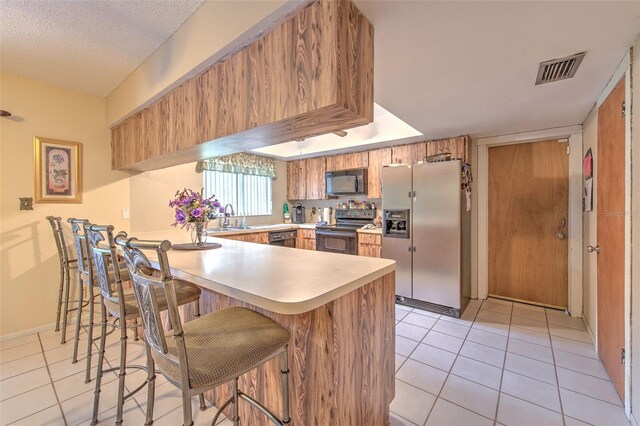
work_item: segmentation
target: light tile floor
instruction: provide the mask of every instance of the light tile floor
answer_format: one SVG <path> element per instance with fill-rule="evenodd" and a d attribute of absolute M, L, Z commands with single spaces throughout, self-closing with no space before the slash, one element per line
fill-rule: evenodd
<path fill-rule="evenodd" d="M 598 357 L 582 320 L 570 318 L 562 312 L 494 299 L 472 301 L 462 317 L 457 319 L 399 305 L 396 309 L 396 397 L 391 406 L 393 425 L 506 425 L 529 426 L 574 425 L 628 425 L 621 402 Z M 80 352 L 82 360 L 71 365 L 72 344 L 59 345 L 59 333 L 48 331 L 0 343 L 0 425 L 89 425 L 93 399 L 93 383 L 84 384 L 84 357 L 87 334 L 83 331 Z M 154 425 L 181 425 L 182 414 L 179 390 L 158 375 Z M 116 374 L 108 372 L 103 379 L 100 424 L 113 424 L 115 416 Z M 146 400 L 143 392 L 125 404 L 124 424 L 143 425 Z M 119 346 L 117 333 L 107 339 L 106 360 L 112 367 L 118 363 Z M 195 425 L 208 425 L 216 411 L 212 408 L 200 413 L 194 398 Z M 130 342 L 129 359 L 138 364 L 144 362 L 144 348 L 140 342 Z M 128 386 L 143 382 L 145 374 L 140 371 L 126 375 Z M 219 425 L 231 425 L 227 419 Z"/>
<path fill-rule="evenodd" d="M 79 362 L 71 365 L 73 325 L 68 330 L 68 344 L 60 345 L 60 333 L 52 331 L 43 332 L 0 343 L 0 425 L 50 426 L 65 425 L 89 425 L 93 408 L 94 381 L 84 384 L 85 375 L 87 334 L 83 329 L 79 349 Z M 154 426 L 174 426 L 182 424 L 182 413 L 180 391 L 159 374 L 157 378 L 154 417 Z M 113 371 L 103 376 L 99 416 L 100 424 L 114 424 L 116 413 L 117 377 Z M 145 420 L 146 388 L 125 403 L 124 425 L 143 425 Z M 105 369 L 119 365 L 119 331 L 108 336 L 105 357 Z M 195 426 L 210 425 L 216 410 L 211 406 L 202 413 L 198 408 L 197 397 L 192 400 Z M 143 343 L 128 341 L 129 363 L 143 365 L 145 357 Z M 135 371 L 127 374 L 126 387 L 130 390 L 143 382 L 146 377 L 145 371 Z M 92 377 L 95 378 L 98 346 L 95 342 Z M 228 426 L 232 423 L 223 417 L 217 426 Z"/>
<path fill-rule="evenodd" d="M 560 311 L 488 298 L 485 302 L 473 299 L 461 318 L 457 319 L 399 305 L 396 306 L 396 397 L 391 405 L 392 425 L 457 425 L 461 426 L 482 425 L 532 426 L 575 425 L 629 425 L 620 399 L 599 359 L 583 321 L 568 316 Z"/>

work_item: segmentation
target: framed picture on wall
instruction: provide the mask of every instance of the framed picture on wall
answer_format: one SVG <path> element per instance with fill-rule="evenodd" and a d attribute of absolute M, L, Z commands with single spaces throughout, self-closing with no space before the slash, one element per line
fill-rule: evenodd
<path fill-rule="evenodd" d="M 593 211 L 593 155 L 590 147 L 583 159 L 583 211 L 588 212 Z"/>
<path fill-rule="evenodd" d="M 82 143 L 74 142 L 51 139 L 40 137 L 34 137 L 35 196 L 35 203 L 82 203 Z"/>

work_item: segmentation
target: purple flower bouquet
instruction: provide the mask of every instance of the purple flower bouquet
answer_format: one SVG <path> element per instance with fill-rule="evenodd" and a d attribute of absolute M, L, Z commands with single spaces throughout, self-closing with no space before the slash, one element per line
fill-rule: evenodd
<path fill-rule="evenodd" d="M 201 193 L 186 188 L 181 191 L 177 191 L 174 199 L 170 200 L 169 207 L 175 208 L 175 222 L 171 225 L 175 227 L 179 225 L 183 228 L 191 229 L 193 223 L 205 223 L 212 219 L 216 218 L 218 213 L 224 213 L 224 209 L 221 207 L 221 203 L 216 199 L 214 195 L 208 198 L 204 198 Z"/>

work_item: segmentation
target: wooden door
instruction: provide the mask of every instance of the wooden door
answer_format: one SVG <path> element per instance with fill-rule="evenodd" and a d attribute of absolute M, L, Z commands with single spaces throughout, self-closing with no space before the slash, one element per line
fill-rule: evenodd
<path fill-rule="evenodd" d="M 489 225 L 488 229 L 489 251 L 489 291 L 491 295 L 546 305 L 566 308 L 568 299 L 568 244 L 567 240 L 568 200 L 568 165 L 567 144 L 552 140 L 539 142 L 508 145 L 489 148 Z"/>
<path fill-rule="evenodd" d="M 306 187 L 306 194 L 305 199 L 314 200 L 318 200 L 325 199 L 325 169 L 325 157 L 318 157 L 316 158 L 312 158 L 305 160 L 306 177 L 305 181 Z"/>
<path fill-rule="evenodd" d="M 624 240 L 625 218 L 625 182 L 624 178 L 625 150 L 625 121 L 622 104 L 625 100 L 625 80 L 623 77 L 598 110 L 598 132 L 596 188 L 597 204 L 597 243 L 600 248 L 597 261 L 597 318 L 598 352 L 620 396 L 624 401 L 624 366 L 621 362 L 621 350 L 625 347 L 624 328 L 624 264 L 625 244 Z"/>
<path fill-rule="evenodd" d="M 368 198 L 373 199 L 382 198 L 382 171 L 383 167 L 389 165 L 391 162 L 391 147 L 369 151 L 368 185 L 368 190 L 367 194 Z"/>

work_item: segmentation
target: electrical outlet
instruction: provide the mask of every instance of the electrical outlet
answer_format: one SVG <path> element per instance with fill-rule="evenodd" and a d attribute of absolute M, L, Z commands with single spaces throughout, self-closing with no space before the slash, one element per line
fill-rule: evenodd
<path fill-rule="evenodd" d="M 122 219 L 130 219 L 130 214 L 129 209 L 122 209 Z"/>

